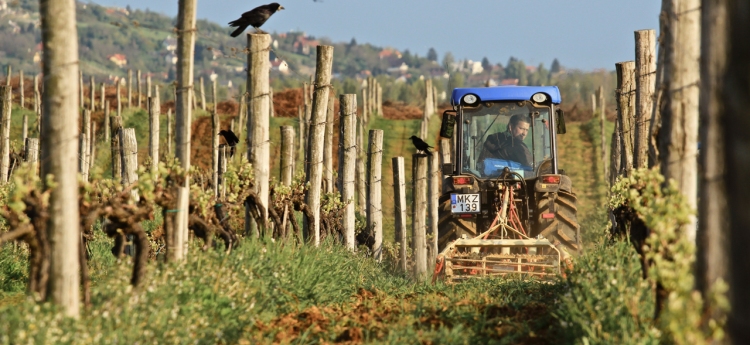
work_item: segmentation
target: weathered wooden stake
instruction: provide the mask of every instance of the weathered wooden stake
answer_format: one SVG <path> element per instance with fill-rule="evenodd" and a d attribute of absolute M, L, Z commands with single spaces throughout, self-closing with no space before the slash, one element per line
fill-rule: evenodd
<path fill-rule="evenodd" d="M 633 168 L 634 138 L 635 102 L 635 65 L 634 61 L 627 61 L 616 64 L 617 80 L 618 116 L 618 121 L 620 124 L 620 135 L 622 138 L 622 162 L 618 174 L 628 176 Z"/>
<path fill-rule="evenodd" d="M 212 80 L 212 97 L 213 111 L 218 112 L 218 102 L 217 91 L 218 93 L 217 79 Z"/>
<path fill-rule="evenodd" d="M 201 109 L 205 111 L 206 111 L 206 100 L 204 84 L 204 79 L 205 78 L 201 77 L 199 79 L 199 83 L 200 91 L 199 89 L 201 100 Z"/>
<path fill-rule="evenodd" d="M 167 142 L 167 150 L 166 154 L 167 156 L 172 154 L 173 153 L 172 148 L 172 146 L 174 139 L 172 128 L 173 127 L 172 116 L 172 110 L 170 107 L 167 112 L 166 118 Z"/>
<path fill-rule="evenodd" d="M 427 230 L 427 239 L 428 257 L 427 266 L 429 267 L 435 264 L 438 252 L 438 243 L 439 199 L 441 192 L 440 186 L 441 182 L 440 153 L 433 151 L 431 156 L 428 156 L 429 163 L 428 178 L 428 192 L 427 196 L 428 210 L 428 221 L 429 227 Z"/>
<path fill-rule="evenodd" d="M 374 129 L 369 131 L 368 150 L 368 189 L 367 216 L 368 228 L 375 240 L 373 247 L 373 257 L 380 262 L 382 258 L 383 226 L 382 221 L 382 186 L 382 164 L 383 142 L 383 131 Z"/>
<path fill-rule="evenodd" d="M 623 151 L 622 138 L 620 128 L 620 122 L 616 120 L 614 130 L 612 135 L 610 153 L 611 151 L 610 159 L 609 180 L 610 186 L 613 186 L 618 176 L 622 166 L 622 149 Z"/>
<path fill-rule="evenodd" d="M 141 70 L 137 70 L 136 75 L 136 93 L 137 95 L 136 100 L 137 104 L 135 105 L 139 108 L 142 108 L 143 103 L 142 94 L 142 77 Z"/>
<path fill-rule="evenodd" d="M 358 155 L 356 165 L 356 185 L 358 197 L 358 210 L 361 216 L 366 216 L 368 207 L 366 202 L 367 196 L 365 161 L 365 156 L 363 128 L 366 125 L 361 121 L 357 121 L 357 147 Z"/>
<path fill-rule="evenodd" d="M 346 204 L 342 220 L 344 231 L 344 238 L 345 246 L 350 250 L 354 251 L 356 246 L 355 239 L 355 203 L 354 199 L 355 193 L 355 167 L 357 159 L 356 131 L 357 125 L 357 94 L 346 94 L 340 96 L 339 119 L 340 123 L 338 159 L 339 163 L 338 178 L 338 187 L 341 194 L 341 200 Z"/>
<path fill-rule="evenodd" d="M 635 32 L 635 39 L 636 43 L 635 54 L 636 100 L 634 146 L 634 153 L 633 160 L 634 168 L 644 168 L 648 167 L 648 145 L 650 122 L 653 109 L 653 100 L 655 83 L 656 57 L 656 37 L 655 30 L 640 30 Z"/>
<path fill-rule="evenodd" d="M 149 122 L 149 155 L 151 159 L 151 163 L 150 170 L 152 174 L 157 173 L 159 160 L 159 148 L 160 126 L 160 100 L 158 86 L 155 86 L 154 96 L 147 99 L 148 104 Z"/>
<path fill-rule="evenodd" d="M 82 109 L 86 108 L 85 107 L 84 87 L 83 76 L 82 70 L 79 70 L 79 107 Z"/>
<path fill-rule="evenodd" d="M 412 216 L 412 249 L 414 256 L 414 274 L 419 278 L 425 277 L 427 270 L 427 255 L 426 232 L 427 194 L 427 183 L 428 157 L 423 154 L 413 154 L 413 200 L 414 200 Z"/>
<path fill-rule="evenodd" d="M 10 147 L 10 125 L 11 119 L 12 99 L 11 86 L 0 86 L 0 135 L 3 137 L 0 137 L 0 183 L 5 183 L 9 181 Z M 10 79 L 11 74 L 8 74 L 8 78 Z"/>
<path fill-rule="evenodd" d="M 267 34 L 248 34 L 248 63 L 247 88 L 250 99 L 250 105 L 248 109 L 248 117 L 246 126 L 248 135 L 248 159 L 253 166 L 256 185 L 256 194 L 262 207 L 266 209 L 269 204 L 269 188 L 270 156 L 269 133 L 269 75 L 270 71 L 269 50 L 271 43 L 271 36 Z M 246 218 L 246 224 L 250 225 L 250 221 Z"/>
<path fill-rule="evenodd" d="M 270 98 L 269 102 L 270 110 L 270 117 L 275 117 L 275 113 L 273 100 L 274 96 L 273 88 L 271 86 L 270 88 L 269 96 Z"/>
<path fill-rule="evenodd" d="M 39 140 L 36 138 L 26 138 L 25 145 L 25 154 L 26 160 L 29 164 L 31 169 L 36 176 L 37 174 L 38 166 L 39 144 Z"/>
<path fill-rule="evenodd" d="M 211 134 L 212 138 L 212 185 L 215 197 L 219 195 L 219 163 L 219 138 L 220 124 L 219 117 L 215 109 L 211 111 L 212 126 L 212 130 Z"/>
<path fill-rule="evenodd" d="M 91 169 L 93 169 L 95 165 L 96 149 L 96 131 L 97 127 L 95 122 L 91 122 L 91 136 L 88 141 L 89 147 L 89 177 L 90 175 Z"/>
<path fill-rule="evenodd" d="M 104 124 L 103 128 L 104 134 L 104 141 L 106 142 L 110 142 L 111 134 L 110 120 L 110 116 L 109 101 L 107 100 L 103 102 L 104 112 Z"/>
<path fill-rule="evenodd" d="M 128 70 L 127 79 L 127 106 L 128 108 L 132 107 L 132 94 L 133 74 L 131 69 Z"/>
<path fill-rule="evenodd" d="M 84 181 L 88 181 L 89 176 L 90 158 L 90 145 L 89 140 L 91 140 L 91 111 L 85 108 L 83 111 L 82 127 L 80 132 L 79 157 L 79 174 L 80 172 Z"/>
<path fill-rule="evenodd" d="M 425 98 L 424 113 L 423 118 L 428 119 L 435 113 L 433 96 L 432 89 L 432 80 L 425 78 Z"/>
<path fill-rule="evenodd" d="M 395 242 L 399 244 L 399 265 L 405 273 L 407 269 L 407 253 L 406 248 L 408 244 L 406 232 L 407 220 L 406 189 L 404 159 L 403 157 L 393 157 L 392 162 L 393 178 L 395 217 Z"/>
<path fill-rule="evenodd" d="M 122 163 L 122 183 L 124 186 L 128 186 L 138 181 L 137 169 L 138 167 L 138 160 L 136 134 L 134 128 L 120 128 L 119 133 L 120 147 Z"/>
<path fill-rule="evenodd" d="M 281 146 L 280 169 L 280 180 L 283 185 L 287 186 L 291 186 L 293 180 L 294 170 L 294 126 L 280 126 L 281 138 Z"/>
<path fill-rule="evenodd" d="M 121 117 L 122 115 L 122 108 L 121 89 L 122 79 L 121 79 L 116 82 L 116 90 L 117 110 L 117 116 Z"/>
<path fill-rule="evenodd" d="M 310 109 L 311 115 L 308 136 L 309 142 L 305 161 L 307 174 L 306 181 L 309 187 L 305 200 L 313 215 L 313 225 L 304 218 L 305 240 L 319 247 L 320 241 L 320 207 L 322 191 L 323 170 L 324 166 L 323 162 L 325 143 L 326 125 L 330 92 L 330 87 L 333 59 L 333 46 L 318 45 L 317 49 L 316 70 L 315 77 L 314 92 Z"/>
<path fill-rule="evenodd" d="M 325 145 L 323 161 L 324 159 L 324 184 L 326 193 L 333 193 L 334 189 L 333 172 L 333 146 L 334 114 L 335 97 L 332 95 L 336 93 L 330 93 L 328 100 L 327 114 L 325 130 Z"/>
<path fill-rule="evenodd" d="M 10 64 L 8 64 L 7 67 L 6 82 L 6 86 L 11 86 L 12 72 L 12 68 Z"/>
<path fill-rule="evenodd" d="M 121 162 L 119 133 L 122 126 L 122 118 L 118 116 L 110 116 L 110 123 L 111 141 L 110 139 L 111 147 L 112 175 L 113 179 L 120 180 L 122 176 L 122 167 Z"/>
<path fill-rule="evenodd" d="M 600 130 L 601 142 L 600 146 L 601 154 L 601 160 L 603 168 L 603 174 L 604 180 L 608 179 L 609 174 L 607 156 L 606 146 L 607 138 L 605 131 L 606 111 L 606 107 L 605 105 L 606 99 L 603 86 L 599 86 L 598 90 L 600 113 Z"/>
<path fill-rule="evenodd" d="M 104 108 L 105 106 L 106 90 L 105 83 L 100 83 L 100 93 L 99 104 L 101 108 Z"/>
<path fill-rule="evenodd" d="M 306 143 L 305 136 L 306 131 L 305 114 L 304 109 L 305 105 L 298 105 L 298 114 L 299 132 L 300 130 L 299 137 L 298 150 L 298 154 L 303 163 L 304 168 L 305 156 L 305 152 L 306 148 L 304 144 Z"/>
<path fill-rule="evenodd" d="M 25 108 L 24 85 L 24 75 L 23 70 L 19 70 L 19 98 L 20 96 L 19 103 L 21 108 Z"/>

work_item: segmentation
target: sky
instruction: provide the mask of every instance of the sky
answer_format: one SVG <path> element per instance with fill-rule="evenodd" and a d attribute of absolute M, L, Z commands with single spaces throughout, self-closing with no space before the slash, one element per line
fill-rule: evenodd
<path fill-rule="evenodd" d="M 528 66 L 543 63 L 548 67 L 555 57 L 567 68 L 590 70 L 603 68 L 613 71 L 615 63 L 634 59 L 634 31 L 642 29 L 658 29 L 658 16 L 662 1 L 652 0 L 615 1 L 611 0 L 329 0 L 279 0 L 286 10 L 276 13 L 262 28 L 268 32 L 303 31 L 316 37 L 327 37 L 336 42 L 347 42 L 354 38 L 361 44 L 365 43 L 404 50 L 424 56 L 432 46 L 441 59 L 448 50 L 457 59 L 471 59 L 479 62 L 485 56 L 492 62 L 505 64 L 511 56 L 522 59 Z M 238 18 L 242 13 L 266 2 L 242 0 L 198 0 L 198 18 L 224 24 Z M 92 2 L 107 6 L 130 7 L 134 9 L 147 9 L 174 17 L 177 13 L 177 0 L 93 0 Z M 227 33 L 232 32 L 227 25 Z"/>

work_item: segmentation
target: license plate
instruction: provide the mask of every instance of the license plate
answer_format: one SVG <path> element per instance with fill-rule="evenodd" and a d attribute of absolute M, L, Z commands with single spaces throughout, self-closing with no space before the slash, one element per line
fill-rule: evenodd
<path fill-rule="evenodd" d="M 481 211 L 480 206 L 480 199 L 479 194 L 451 194 L 451 213 L 478 213 Z"/>

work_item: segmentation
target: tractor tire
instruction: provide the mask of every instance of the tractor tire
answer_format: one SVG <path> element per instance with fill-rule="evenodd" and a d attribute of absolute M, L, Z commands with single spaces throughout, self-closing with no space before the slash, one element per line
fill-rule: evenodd
<path fill-rule="evenodd" d="M 438 253 L 442 251 L 448 244 L 464 235 L 470 238 L 477 236 L 476 223 L 472 220 L 456 218 L 451 214 L 451 210 L 450 199 L 441 202 L 439 210 L 438 233 Z"/>
<path fill-rule="evenodd" d="M 576 215 L 577 211 L 576 202 L 577 198 L 574 193 L 561 190 L 556 193 L 539 193 L 537 199 L 536 212 L 537 224 L 534 236 L 541 235 L 557 246 L 559 250 L 567 252 L 568 255 L 562 253 L 563 257 L 571 256 L 576 256 L 580 253 L 582 246 L 580 235 L 580 227 Z M 550 214 L 554 214 L 554 218 L 544 218 L 543 214 Z"/>

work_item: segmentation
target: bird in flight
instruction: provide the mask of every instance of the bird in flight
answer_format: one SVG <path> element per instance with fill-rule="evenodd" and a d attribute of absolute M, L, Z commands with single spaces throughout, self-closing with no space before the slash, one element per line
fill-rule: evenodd
<path fill-rule="evenodd" d="M 428 149 L 433 147 L 431 146 L 430 146 L 420 138 L 416 136 L 412 135 L 409 139 L 411 139 L 413 144 L 419 152 L 420 151 L 427 153 L 431 153 L 432 152 Z"/>
<path fill-rule="evenodd" d="M 243 13 L 239 19 L 229 22 L 229 25 L 238 28 L 230 34 L 232 37 L 236 37 L 242 33 L 248 26 L 253 26 L 258 32 L 265 33 L 259 29 L 270 17 L 272 15 L 276 12 L 285 8 L 276 2 L 270 4 L 259 6 L 247 12 Z"/>
<path fill-rule="evenodd" d="M 230 130 L 221 130 L 218 135 L 221 135 L 225 140 L 230 148 L 230 157 L 234 157 L 233 156 L 235 152 L 236 146 L 239 141 L 239 138 Z"/>

